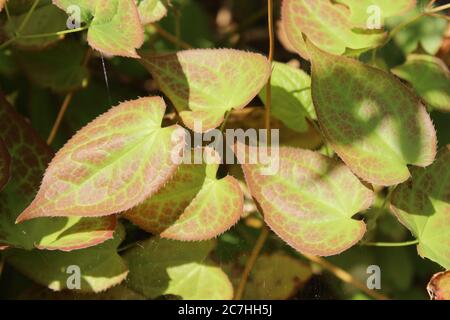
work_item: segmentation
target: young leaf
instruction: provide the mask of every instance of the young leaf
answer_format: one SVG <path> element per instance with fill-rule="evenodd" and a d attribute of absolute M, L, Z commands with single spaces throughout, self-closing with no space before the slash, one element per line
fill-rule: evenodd
<path fill-rule="evenodd" d="M 261 164 L 242 164 L 246 182 L 252 195 L 261 208 L 265 221 L 276 234 L 299 252 L 324 256 L 337 254 L 349 248 L 361 239 L 366 229 L 365 224 L 361 221 L 352 219 L 353 215 L 368 208 L 373 200 L 373 193 L 358 180 L 345 165 L 337 161 L 312 151 L 285 147 L 279 147 L 279 170 L 273 175 L 268 175 L 263 172 L 267 168 Z M 258 152 L 258 150 L 251 149 L 247 152 Z M 277 148 L 272 148 L 271 152 L 277 152 Z"/>
<path fill-rule="evenodd" d="M 398 0 L 394 1 L 388 0 L 337 0 L 336 2 L 346 5 L 351 10 L 350 21 L 355 25 L 363 28 L 367 28 L 371 17 L 379 13 L 381 22 L 381 27 L 383 27 L 385 19 L 394 16 L 399 16 L 415 8 L 416 4 L 416 0 Z"/>
<path fill-rule="evenodd" d="M 392 69 L 392 72 L 399 77 L 409 82 L 417 93 L 423 98 L 425 102 L 433 108 L 444 111 L 450 111 L 450 74 L 448 69 L 444 62 L 438 58 L 433 56 L 416 54 L 412 54 L 407 57 L 407 61 L 402 65 Z"/>
<path fill-rule="evenodd" d="M 282 6 L 282 21 L 284 30 L 292 46 L 300 53 L 305 52 L 305 44 L 302 33 L 315 45 L 328 52 L 341 55 L 350 49 L 355 50 L 366 50 L 381 45 L 385 38 L 386 33 L 376 33 L 359 30 L 355 30 L 349 16 L 348 9 L 340 5 L 333 4 L 330 0 L 284 0 Z"/>
<path fill-rule="evenodd" d="M 432 300 L 450 300 L 450 271 L 435 273 L 427 285 L 427 290 Z"/>
<path fill-rule="evenodd" d="M 422 257 L 426 257 L 438 263 L 448 270 L 450 267 L 450 253 L 449 249 L 450 237 L 450 192 L 450 145 L 440 151 L 435 162 L 430 166 L 426 168 L 415 168 L 412 172 L 412 180 L 399 185 L 392 194 L 391 207 L 397 217 L 414 235 L 419 240 L 418 251 Z"/>
<path fill-rule="evenodd" d="M 176 295 L 188 300 L 227 300 L 233 298 L 233 288 L 226 274 L 218 267 L 208 261 L 207 257 L 214 245 L 214 241 L 190 242 L 181 242 L 156 238 L 152 238 L 137 246 L 125 253 L 124 257 L 130 269 L 130 274 L 127 280 L 127 286 L 151 299 L 164 295 Z"/>
<path fill-rule="evenodd" d="M 150 23 L 153 23 L 163 18 L 167 13 L 167 9 L 164 1 L 160 0 L 136 0 L 136 2 L 138 9 L 142 25 L 146 25 Z"/>
<path fill-rule="evenodd" d="M 8 182 L 10 178 L 11 166 L 11 158 L 6 146 L 1 138 L 0 139 L 0 192 L 3 188 Z"/>
<path fill-rule="evenodd" d="M 226 231 L 239 220 L 243 212 L 243 194 L 237 180 L 230 176 L 219 180 L 215 178 L 216 168 L 211 168 L 214 172 L 213 177 L 207 176 L 208 167 L 215 166 L 212 164 L 208 165 L 192 164 L 182 164 L 172 179 L 161 189 L 141 204 L 125 213 L 125 217 L 146 231 L 160 234 L 161 237 L 178 240 L 205 240 L 213 238 Z"/>
<path fill-rule="evenodd" d="M 143 55 L 143 64 L 158 82 L 161 90 L 171 99 L 186 126 L 193 130 L 204 131 L 217 127 L 223 122 L 225 113 L 234 109 L 242 109 L 255 97 L 267 81 L 270 71 L 270 65 L 265 57 L 258 54 L 230 49 L 200 49 L 183 51 L 174 54 L 154 55 Z"/>
<path fill-rule="evenodd" d="M 126 264 L 120 256 L 116 253 L 117 248 L 124 238 L 124 232 L 123 228 L 119 228 L 115 233 L 114 238 L 102 244 L 91 248 L 69 252 L 47 251 L 40 251 L 36 250 L 28 251 L 16 249 L 9 250 L 5 252 L 6 260 L 15 268 L 36 282 L 55 291 L 60 291 L 68 288 L 68 284 L 73 284 L 69 277 L 75 277 L 78 271 L 81 278 L 80 288 L 78 292 L 86 293 L 93 292 L 102 292 L 120 283 L 126 278 L 128 271 Z"/>
<path fill-rule="evenodd" d="M 179 126 L 161 128 L 161 123 L 165 110 L 165 104 L 162 98 L 150 97 L 122 103 L 96 119 L 78 132 L 56 155 L 47 169 L 40 189 L 32 204 L 20 215 L 17 222 L 44 216 L 102 216 L 109 215 L 130 209 L 144 200 L 154 193 L 171 177 L 177 166 L 172 160 L 172 154 L 180 142 L 172 140 L 172 135 Z"/>
<path fill-rule="evenodd" d="M 271 79 L 272 100 L 271 112 L 275 118 L 280 119 L 288 128 L 302 133 L 307 131 L 309 126 L 305 118 L 316 119 L 314 108 L 311 95 L 311 78 L 303 71 L 294 67 L 274 61 Z M 259 96 L 266 105 L 266 86 L 261 91 Z"/>
<path fill-rule="evenodd" d="M 22 248 L 30 250 L 36 246 L 42 249 L 55 249 L 67 251 L 89 247 L 105 241 L 112 237 L 115 226 L 115 217 L 106 217 L 89 219 L 69 218 L 43 218 L 21 224 L 15 224 L 16 218 L 32 200 L 39 186 L 45 167 L 51 158 L 52 152 L 48 146 L 20 115 L 16 113 L 3 96 L 0 95 L 0 122 L 2 129 L 0 133 L 0 138 L 4 143 L 11 157 L 11 179 L 0 195 L 0 244 Z"/>
<path fill-rule="evenodd" d="M 430 118 L 420 100 L 403 84 L 393 75 L 363 64 L 355 60 L 328 54 L 309 44 L 312 63 L 312 95 L 319 122 L 328 141 L 339 156 L 358 176 L 374 184 L 381 185 L 393 185 L 405 181 L 410 175 L 407 165 L 427 166 L 434 160 L 436 149 L 436 134 Z"/>

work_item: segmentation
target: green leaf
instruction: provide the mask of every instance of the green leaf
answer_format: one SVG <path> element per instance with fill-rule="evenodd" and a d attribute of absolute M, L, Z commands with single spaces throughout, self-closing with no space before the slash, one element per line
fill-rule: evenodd
<path fill-rule="evenodd" d="M 417 93 L 419 94 L 430 107 L 443 111 L 450 111 L 450 74 L 448 69 L 444 62 L 438 58 L 433 56 L 417 54 L 412 54 L 407 57 L 407 61 L 402 65 L 392 69 L 392 72 L 399 77 L 409 82 Z"/>
<path fill-rule="evenodd" d="M 440 272 L 433 275 L 427 286 L 427 290 L 432 300 L 450 300 L 450 271 L 446 271 L 444 272 Z"/>
<path fill-rule="evenodd" d="M 349 248 L 361 239 L 365 232 L 367 226 L 361 221 L 352 219 L 353 215 L 368 208 L 373 200 L 373 193 L 360 182 L 343 163 L 308 150 L 280 147 L 278 151 L 275 147 L 271 151 L 279 154 L 279 170 L 273 175 L 267 175 L 267 167 L 261 164 L 242 164 L 246 182 L 252 195 L 261 208 L 265 221 L 276 234 L 299 252 L 324 256 L 337 254 Z M 249 153 L 259 152 L 251 147 Z M 273 166 L 273 156 L 269 165 Z"/>
<path fill-rule="evenodd" d="M 73 272 L 71 266 L 79 267 L 81 278 L 81 288 L 77 292 L 87 293 L 104 291 L 120 283 L 126 278 L 128 271 L 126 264 L 116 251 L 125 236 L 123 228 L 119 228 L 115 233 L 114 238 L 102 244 L 91 248 L 69 252 L 47 251 L 40 251 L 36 250 L 28 251 L 16 249 L 9 250 L 5 252 L 6 260 L 15 268 L 36 282 L 55 291 L 59 291 L 68 288 L 67 284 L 73 283 L 69 279 Z"/>
<path fill-rule="evenodd" d="M 305 52 L 305 43 L 302 33 L 315 45 L 328 52 L 341 55 L 350 50 L 365 50 L 376 47 L 382 44 L 386 35 L 385 33 L 373 33 L 373 30 L 369 31 L 365 30 L 355 30 L 350 18 L 349 12 L 344 6 L 334 4 L 329 0 L 284 0 L 282 7 L 282 20 L 284 31 L 291 44 L 300 54 Z"/>
<path fill-rule="evenodd" d="M 136 0 L 137 5 L 142 25 L 144 25 L 158 21 L 164 17 L 167 13 L 167 8 L 165 3 L 161 0 Z"/>
<path fill-rule="evenodd" d="M 162 295 L 175 295 L 187 300 L 230 300 L 233 296 L 233 288 L 225 273 L 206 258 L 214 246 L 214 241 L 190 242 L 181 242 L 156 238 L 153 238 L 142 243 L 124 254 L 124 258 L 129 266 L 130 272 L 126 285 L 133 290 L 144 295 L 149 298 L 155 298 Z"/>
<path fill-rule="evenodd" d="M 308 131 L 309 125 L 305 118 L 316 119 L 314 108 L 311 95 L 311 77 L 302 70 L 283 63 L 274 62 L 271 79 L 271 88 L 272 92 L 271 107 L 271 112 L 273 116 L 283 122 L 288 128 L 302 133 Z M 264 87 L 259 96 L 266 105 L 266 87 Z"/>
<path fill-rule="evenodd" d="M 67 40 L 59 43 L 44 51 L 35 52 L 15 51 L 14 53 L 24 71 L 30 79 L 39 85 L 53 90 L 59 92 L 63 92 L 73 90 L 82 86 L 87 81 L 88 75 L 88 71 L 86 67 L 82 66 L 85 53 L 85 49 L 76 41 Z"/>
<path fill-rule="evenodd" d="M 110 55 L 139 58 L 135 50 L 143 44 L 144 38 L 144 34 L 135 0 L 96 0 L 92 1 L 82 0 L 53 0 L 56 5 L 65 10 L 71 5 L 78 5 L 81 9 L 81 15 L 84 21 L 89 23 L 88 36 L 88 42 L 91 47 L 105 54 Z"/>
<path fill-rule="evenodd" d="M 390 17 L 402 15 L 416 7 L 416 0 L 398 0 L 394 1 L 388 0 L 337 0 L 337 2 L 346 5 L 351 10 L 350 21 L 355 25 L 365 28 L 368 20 L 375 12 L 369 8 L 372 6 L 376 6 L 380 11 L 381 24 L 384 25 L 385 19 Z"/>
<path fill-rule="evenodd" d="M 391 207 L 397 217 L 414 235 L 419 240 L 418 251 L 421 256 L 428 258 L 438 263 L 446 269 L 450 269 L 450 252 L 447 247 L 450 241 L 450 222 L 449 218 L 450 210 L 450 193 L 448 192 L 450 188 L 450 145 L 440 151 L 435 162 L 430 166 L 426 168 L 415 168 L 412 172 L 412 179 L 398 186 L 392 194 Z"/>
<path fill-rule="evenodd" d="M 270 65 L 265 57 L 258 54 L 230 49 L 200 49 L 181 51 L 175 54 L 153 55 L 143 55 L 143 64 L 157 81 L 161 89 L 170 99 L 175 106 L 186 126 L 195 131 L 205 131 L 217 127 L 223 122 L 225 113 L 234 109 L 242 109 L 255 97 L 267 81 L 270 71 Z"/>
<path fill-rule="evenodd" d="M 414 93 L 391 74 L 363 64 L 353 59 L 331 55 L 309 45 L 312 62 L 312 95 L 319 122 L 325 136 L 338 155 L 358 176 L 374 184 L 381 185 L 393 185 L 407 180 L 410 175 L 407 165 L 427 166 L 434 161 L 436 150 L 436 134 L 430 118 L 424 107 Z"/>
<path fill-rule="evenodd" d="M 5 144 L 1 138 L 0 139 L 0 192 L 3 188 L 8 182 L 10 178 L 11 168 L 11 157 Z"/>
<path fill-rule="evenodd" d="M 157 191 L 173 174 L 177 166 L 172 159 L 172 154 L 177 148 L 179 142 L 172 140 L 172 135 L 180 126 L 161 128 L 161 123 L 165 110 L 165 103 L 161 97 L 149 97 L 122 103 L 96 119 L 78 132 L 56 155 L 48 167 L 39 191 L 34 201 L 20 216 L 16 221 L 21 221 L 46 216 L 102 216 L 109 215 L 130 209 L 144 200 Z"/>
<path fill-rule="evenodd" d="M 21 116 L 14 111 L 7 101 L 0 97 L 0 123 L 2 127 L 0 138 L 4 143 L 11 157 L 11 179 L 0 195 L 0 244 L 27 249 L 37 247 L 41 249 L 61 250 L 68 251 L 92 246 L 105 241 L 112 237 L 115 226 L 115 217 L 110 217 L 83 219 L 77 217 L 71 218 L 43 218 L 21 224 L 15 224 L 16 218 L 32 200 L 39 186 L 45 167 L 51 158 L 52 152 L 48 146 Z"/>
<path fill-rule="evenodd" d="M 243 212 L 243 195 L 238 182 L 235 178 L 228 176 L 219 180 L 214 177 L 218 167 L 213 165 L 187 164 L 182 164 L 172 179 L 161 189 L 141 204 L 125 213 L 125 217 L 146 231 L 158 234 L 162 237 L 177 240 L 205 240 L 213 238 L 225 232 L 239 220 Z M 212 177 L 206 176 L 209 168 L 214 172 Z"/>

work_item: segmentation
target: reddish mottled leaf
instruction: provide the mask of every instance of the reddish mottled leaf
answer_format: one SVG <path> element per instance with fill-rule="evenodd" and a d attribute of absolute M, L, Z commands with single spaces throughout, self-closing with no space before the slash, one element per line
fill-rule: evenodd
<path fill-rule="evenodd" d="M 392 185 L 405 181 L 410 175 L 407 165 L 427 166 L 434 161 L 436 150 L 436 133 L 430 118 L 421 102 L 411 90 L 391 74 L 363 64 L 353 59 L 328 54 L 310 44 L 310 53 L 312 61 L 312 95 L 318 119 L 325 136 L 335 151 L 350 168 L 361 178 L 378 185 Z"/>
<path fill-rule="evenodd" d="M 11 159 L 10 155 L 2 139 L 0 137 L 0 192 L 9 180 L 10 177 Z"/>
<path fill-rule="evenodd" d="M 167 10 L 165 0 L 136 0 L 137 5 L 142 24 L 144 25 L 155 22 L 163 18 L 167 14 Z"/>
<path fill-rule="evenodd" d="M 218 126 L 223 122 L 225 113 L 234 109 L 242 109 L 255 97 L 267 81 L 270 71 L 270 64 L 264 56 L 258 54 L 229 49 L 201 49 L 182 51 L 175 54 L 153 55 L 147 54 L 143 56 L 143 64 L 158 82 L 161 90 L 171 99 L 186 126 L 193 130 L 200 131 L 195 124 L 200 124 L 203 132 Z"/>
<path fill-rule="evenodd" d="M 349 248 L 361 239 L 366 229 L 365 224 L 361 221 L 352 219 L 353 215 L 369 207 L 373 200 L 373 193 L 360 182 L 343 163 L 311 151 L 284 147 L 279 147 L 279 169 L 272 176 L 263 171 L 268 168 L 261 164 L 242 164 L 246 181 L 252 195 L 261 208 L 265 220 L 272 230 L 290 245 L 300 252 L 325 256 L 337 254 Z M 250 148 L 249 153 L 259 151 Z M 274 156 L 270 165 L 273 169 Z M 278 149 L 271 149 L 276 153 Z"/>
<path fill-rule="evenodd" d="M 18 222 L 42 216 L 102 216 L 109 215 L 130 209 L 144 200 L 159 189 L 173 174 L 177 166 L 172 160 L 172 153 L 181 142 L 172 140 L 172 135 L 179 126 L 161 128 L 161 123 L 165 110 L 165 102 L 160 97 L 149 97 L 122 103 L 99 117 L 82 129 L 58 152 L 46 171 L 41 187 L 34 201 L 19 217 Z"/>
<path fill-rule="evenodd" d="M 432 300 L 450 300 L 450 271 L 435 273 L 427 285 L 427 290 Z"/>
<path fill-rule="evenodd" d="M 195 164 L 182 164 L 170 182 L 140 205 L 125 213 L 126 217 L 143 229 L 152 233 L 159 233 L 161 237 L 178 240 L 205 240 L 210 239 L 226 231 L 240 219 L 243 211 L 243 195 L 237 180 L 230 176 L 218 180 L 214 177 L 218 168 L 210 168 L 215 172 L 213 177 L 207 176 L 207 165 Z"/>
<path fill-rule="evenodd" d="M 448 270 L 450 267 L 450 145 L 440 151 L 436 160 L 432 165 L 426 168 L 414 168 L 412 171 L 412 179 L 398 186 L 392 194 L 391 207 L 399 220 L 403 224 L 410 230 L 419 241 L 418 247 L 418 251 L 421 256 L 426 257 L 438 263 Z"/>

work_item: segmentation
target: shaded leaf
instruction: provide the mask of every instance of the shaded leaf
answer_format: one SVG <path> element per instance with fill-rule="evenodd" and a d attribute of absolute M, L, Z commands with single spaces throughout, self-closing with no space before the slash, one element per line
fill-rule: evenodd
<path fill-rule="evenodd" d="M 309 126 L 305 118 L 315 119 L 316 117 L 311 95 L 311 77 L 301 70 L 283 63 L 274 62 L 271 79 L 272 94 L 271 105 L 271 112 L 274 117 L 280 120 L 289 128 L 296 131 L 301 132 L 307 131 Z M 262 101 L 266 104 L 266 87 L 264 87 L 259 95 Z"/>
<path fill-rule="evenodd" d="M 450 111 L 450 74 L 446 65 L 438 58 L 432 56 L 415 54 L 408 55 L 406 63 L 391 70 L 392 72 L 399 77 L 409 82 L 417 93 L 423 98 L 425 102 L 433 108 L 444 111 Z"/>
<path fill-rule="evenodd" d="M 352 59 L 330 55 L 310 45 L 310 52 L 312 59 L 312 95 L 319 122 L 325 136 L 335 151 L 350 168 L 360 177 L 374 184 L 381 185 L 392 185 L 405 181 L 410 175 L 407 165 L 427 166 L 434 160 L 436 149 L 436 134 L 431 119 L 418 98 L 403 84 L 391 74 L 363 64 Z"/>
<path fill-rule="evenodd" d="M 96 119 L 78 132 L 56 155 L 47 169 L 40 190 L 32 203 L 17 220 L 21 221 L 44 216 L 102 216 L 109 215 L 130 209 L 158 190 L 173 174 L 177 166 L 171 159 L 172 154 L 177 148 L 177 141 L 172 141 L 172 135 L 179 126 L 161 128 L 161 123 L 165 110 L 165 102 L 160 97 L 149 97 L 122 103 Z"/>
<path fill-rule="evenodd" d="M 285 33 L 292 46 L 301 54 L 305 52 L 305 43 L 302 33 L 304 33 L 310 41 L 323 50 L 336 54 L 343 54 L 349 50 L 366 50 L 381 45 L 385 38 L 386 33 L 375 33 L 362 30 L 354 30 L 354 26 L 350 20 L 348 9 L 341 5 L 334 4 L 329 0 L 284 0 L 282 6 L 282 21 Z"/>
<path fill-rule="evenodd" d="M 5 144 L 1 138 L 0 139 L 0 192 L 3 188 L 8 182 L 10 178 L 11 166 L 11 158 Z"/>
<path fill-rule="evenodd" d="M 163 18 L 167 13 L 167 9 L 164 1 L 160 0 L 136 0 L 137 5 L 141 21 L 141 23 L 145 25 L 151 23 L 153 23 Z"/>
<path fill-rule="evenodd" d="M 427 290 L 432 300 L 450 300 L 450 271 L 444 271 L 446 272 L 441 272 L 434 275 L 433 276 L 427 286 Z"/>
<path fill-rule="evenodd" d="M 260 164 L 242 164 L 246 182 L 252 195 L 262 209 L 265 221 L 275 233 L 290 245 L 300 252 L 324 256 L 337 254 L 349 248 L 361 239 L 366 229 L 365 224 L 361 221 L 352 219 L 353 215 L 368 208 L 373 200 L 373 193 L 360 182 L 342 163 L 312 151 L 283 147 L 279 147 L 279 169 L 274 175 L 267 175 L 265 166 Z M 249 153 L 259 151 L 250 149 Z M 278 152 L 275 148 L 271 152 Z"/>
<path fill-rule="evenodd" d="M 258 54 L 230 49 L 199 49 L 182 51 L 175 54 L 153 55 L 147 54 L 143 56 L 143 63 L 157 81 L 161 89 L 172 101 L 186 126 L 193 130 L 200 131 L 196 124 L 201 125 L 202 132 L 217 127 L 223 122 L 225 113 L 234 109 L 242 109 L 256 96 L 266 82 L 270 72 L 270 65 L 265 57 Z"/>
<path fill-rule="evenodd" d="M 130 269 L 130 274 L 127 280 L 127 286 L 133 290 L 144 295 L 149 298 L 155 298 L 162 295 L 175 295 L 187 300 L 220 300 L 231 299 L 233 295 L 233 289 L 227 276 L 221 269 L 208 261 L 207 257 L 214 245 L 214 241 L 190 242 L 181 242 L 156 238 L 153 238 L 142 243 L 125 253 L 124 257 Z"/>
<path fill-rule="evenodd" d="M 436 160 L 432 165 L 426 168 L 415 168 L 412 172 L 412 179 L 398 186 L 392 194 L 391 203 L 391 207 L 397 217 L 414 235 L 419 240 L 418 251 L 422 257 L 426 257 L 438 263 L 446 269 L 450 269 L 450 252 L 449 248 L 450 236 L 450 145 L 440 151 Z"/>

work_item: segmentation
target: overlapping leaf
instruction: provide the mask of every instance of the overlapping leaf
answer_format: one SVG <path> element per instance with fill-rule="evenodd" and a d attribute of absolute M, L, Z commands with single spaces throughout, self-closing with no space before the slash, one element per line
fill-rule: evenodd
<path fill-rule="evenodd" d="M 122 282 L 126 277 L 128 273 L 128 269 L 122 258 L 115 251 L 125 236 L 123 228 L 118 228 L 115 233 L 114 238 L 102 244 L 91 248 L 69 252 L 47 251 L 40 251 L 36 250 L 28 251 L 17 249 L 8 250 L 5 255 L 9 264 L 36 282 L 55 291 L 59 291 L 67 288 L 68 284 L 73 284 L 69 277 L 78 271 L 72 267 L 79 268 L 81 280 L 81 287 L 76 291 L 86 293 L 104 291 Z"/>
<path fill-rule="evenodd" d="M 173 174 L 177 166 L 172 160 L 172 156 L 181 142 L 171 138 L 179 126 L 161 128 L 161 123 L 165 110 L 165 102 L 160 97 L 149 97 L 122 103 L 96 119 L 81 130 L 58 152 L 46 171 L 40 190 L 32 203 L 17 220 L 21 221 L 44 216 L 102 216 L 109 215 L 130 209 L 144 200 L 159 189 Z"/>
<path fill-rule="evenodd" d="M 11 179 L 0 195 L 0 244 L 27 249 L 31 249 L 36 246 L 42 249 L 55 249 L 67 251 L 92 246 L 111 238 L 115 227 L 115 217 L 91 218 L 44 218 L 19 224 L 14 223 L 17 217 L 32 200 L 39 186 L 44 170 L 52 155 L 52 151 L 27 122 L 17 114 L 4 98 L 0 97 L 0 123 L 2 127 L 0 135 L 11 157 Z"/>
<path fill-rule="evenodd" d="M 432 277 L 427 286 L 427 290 L 432 300 L 450 300 L 450 271 L 446 271 L 437 273 Z"/>
<path fill-rule="evenodd" d="M 450 154 L 450 146 L 448 146 L 440 151 L 436 160 L 432 165 L 427 168 L 415 168 L 412 172 L 412 179 L 402 184 L 396 188 L 392 195 L 391 206 L 398 219 L 410 230 L 419 241 L 418 247 L 418 251 L 421 256 L 426 257 L 438 263 L 448 270 L 450 267 Z"/>
<path fill-rule="evenodd" d="M 266 82 L 270 72 L 270 65 L 265 57 L 258 54 L 228 49 L 203 49 L 199 50 L 187 50 L 172 54 L 159 55 L 155 56 L 149 55 L 144 55 L 143 63 L 157 81 L 161 89 L 172 101 L 179 113 L 184 123 L 191 129 L 198 131 L 206 131 L 220 125 L 223 121 L 225 112 L 235 109 L 242 109 L 256 96 Z"/>
<path fill-rule="evenodd" d="M 262 210 L 265 221 L 275 233 L 290 245 L 300 252 L 325 256 L 339 253 L 349 248 L 361 239 L 366 229 L 365 224 L 361 221 L 353 220 L 352 216 L 370 206 L 373 200 L 373 193 L 358 180 L 344 164 L 312 151 L 283 147 L 278 150 L 273 147 L 272 152 L 279 152 L 279 169 L 274 175 L 267 175 L 264 171 L 267 167 L 262 164 L 242 164 L 246 181 L 252 195 Z M 251 147 L 249 153 L 259 152 Z M 269 164 L 273 166 L 274 156 Z"/>
<path fill-rule="evenodd" d="M 417 93 L 419 94 L 430 107 L 445 111 L 450 111 L 450 74 L 448 69 L 444 62 L 438 58 L 433 56 L 416 54 L 408 55 L 407 61 L 402 65 L 392 69 L 392 72 L 401 78 L 409 82 Z"/>
<path fill-rule="evenodd" d="M 2 190 L 5 185 L 6 185 L 10 178 L 11 164 L 11 158 L 5 144 L 1 138 L 0 139 L 0 191 Z"/>
<path fill-rule="evenodd" d="M 155 22 L 159 20 L 164 17 L 167 13 L 167 6 L 163 0 L 136 0 L 137 5 L 142 25 L 144 25 Z"/>
<path fill-rule="evenodd" d="M 243 211 L 243 195 L 237 180 L 230 176 L 220 179 L 216 179 L 215 175 L 218 167 L 213 164 L 206 165 L 194 164 L 182 164 L 172 179 L 161 189 L 141 204 L 125 213 L 126 217 L 143 229 L 152 233 L 159 233 L 161 237 L 178 240 L 203 240 L 210 239 L 226 231 L 240 219 Z M 213 170 L 213 176 L 207 175 L 207 169 Z"/>
<path fill-rule="evenodd" d="M 307 51 L 304 39 L 303 34 L 313 43 L 321 49 L 334 54 L 343 54 L 347 51 L 352 50 L 366 50 L 381 45 L 386 35 L 383 33 L 375 33 L 362 30 L 354 30 L 354 26 L 350 19 L 350 15 L 347 8 L 341 5 L 334 4 L 329 0 L 284 0 L 282 7 L 282 17 L 283 29 L 292 46 L 301 54 Z"/>
<path fill-rule="evenodd" d="M 308 130 L 309 126 L 305 118 L 315 119 L 316 117 L 311 95 L 311 77 L 301 70 L 283 63 L 274 62 L 271 78 L 272 95 L 271 102 L 271 111 L 272 115 L 281 121 L 290 129 L 300 132 L 304 132 Z M 266 103 L 266 88 L 264 87 L 259 96 L 264 103 Z"/>
<path fill-rule="evenodd" d="M 92 1 L 82 0 L 54 0 L 54 3 L 62 9 L 66 10 L 72 5 L 80 6 L 83 21 L 89 23 L 88 38 L 88 43 L 95 49 L 103 53 L 110 55 L 115 55 L 128 57 L 139 58 L 135 50 L 143 44 L 144 39 L 143 35 L 144 34 L 135 0 L 96 0 Z"/>
<path fill-rule="evenodd" d="M 328 54 L 309 44 L 312 61 L 312 95 L 319 122 L 328 141 L 339 156 L 359 177 L 378 185 L 392 185 L 405 181 L 410 175 L 407 165 L 427 166 L 434 160 L 436 149 L 436 135 L 432 122 L 424 107 L 414 93 L 394 76 L 351 59 Z"/>
<path fill-rule="evenodd" d="M 233 298 L 233 288 L 227 276 L 222 270 L 206 258 L 214 246 L 214 241 L 190 242 L 181 242 L 156 238 L 152 238 L 125 253 L 124 258 L 129 266 L 130 272 L 127 282 L 127 286 L 149 298 L 155 298 L 162 295 L 175 295 L 187 300 L 224 300 Z"/>

